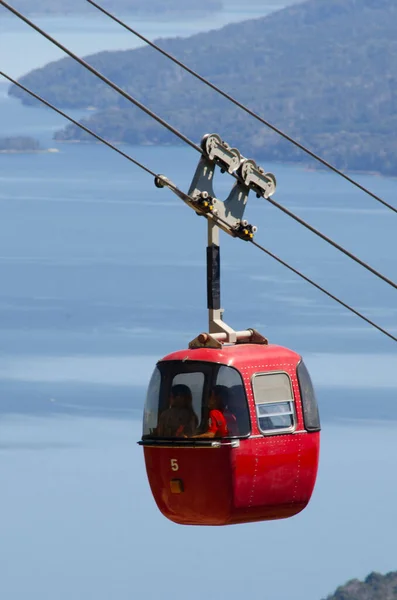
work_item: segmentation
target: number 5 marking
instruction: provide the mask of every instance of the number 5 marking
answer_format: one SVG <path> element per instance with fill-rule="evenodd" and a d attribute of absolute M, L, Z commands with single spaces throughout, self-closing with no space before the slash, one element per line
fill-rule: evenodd
<path fill-rule="evenodd" d="M 171 464 L 171 469 L 174 471 L 178 471 L 179 469 L 179 467 L 177 459 L 172 459 L 170 460 Z"/>

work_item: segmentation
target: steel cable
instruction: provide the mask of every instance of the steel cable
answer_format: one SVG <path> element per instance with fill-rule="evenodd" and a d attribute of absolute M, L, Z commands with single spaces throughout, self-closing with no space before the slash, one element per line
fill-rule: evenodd
<path fill-rule="evenodd" d="M 344 173 L 312 151 L 256 113 L 214 84 L 202 76 L 172 55 L 144 36 L 98 4 L 93 0 L 87 0 L 90 4 L 140 39 L 179 66 L 187 72 L 212 89 L 254 118 L 294 145 L 317 161 L 343 178 L 397 214 L 397 208 L 393 206 Z"/>
<path fill-rule="evenodd" d="M 374 322 L 366 317 L 361 313 L 329 292 L 324 288 L 294 268 L 277 256 L 255 241 L 251 239 L 250 243 L 251 243 L 265 253 L 313 286 L 341 305 L 366 322 L 393 340 L 397 342 L 397 338 L 386 330 L 379 326 Z"/>
<path fill-rule="evenodd" d="M 100 79 L 115 90 L 173 133 L 179 138 L 184 141 L 202 155 L 202 149 L 196 144 L 144 105 L 130 95 L 94 68 L 36 25 L 25 16 L 2 0 L 0 0 L 1 4 L 43 36 Z M 397 284 L 393 281 L 363 261 L 339 244 L 318 230 L 296 215 L 291 211 L 270 198 L 266 198 L 269 202 L 316 235 L 340 251 L 377 277 L 397 290 Z M 232 175 L 237 178 L 237 174 Z"/>
<path fill-rule="evenodd" d="M 55 106 L 14 79 L 3 72 L 0 71 L 0 75 L 2 76 L 21 89 L 51 109 L 65 118 L 75 125 L 118 153 L 154 177 L 156 177 L 156 173 L 151 170 L 144 165 L 109 142 L 81 123 L 77 121 Z"/>
<path fill-rule="evenodd" d="M 109 142 L 59 109 L 25 86 L 3 72 L 0 72 L 0 75 L 16 85 L 36 99 L 85 131 L 101 142 L 139 167 L 149 174 L 157 178 L 158 176 L 155 172 L 119 149 Z M 295 274 L 311 285 L 372 326 L 393 340 L 397 342 L 397 338 L 355 309 L 337 297 L 293 267 L 260 244 L 253 240 L 249 240 L 252 244 Z M 192 199 L 173 184 L 168 181 L 167 186 L 181 198 L 190 203 Z M 227 225 L 227 222 L 213 214 L 213 218 L 216 223 Z"/>
<path fill-rule="evenodd" d="M 202 150 L 199 146 L 180 132 L 159 116 L 111 81 L 98 71 L 32 22 L 25 16 L 2 0 L 0 0 L 1 3 L 14 14 L 54 44 L 100 79 L 142 110 L 177 136 L 201 154 Z M 340 251 L 377 277 L 397 290 L 397 284 L 389 278 L 378 271 L 346 249 L 296 215 L 291 211 L 271 198 L 266 198 L 269 202 L 316 235 Z"/>
<path fill-rule="evenodd" d="M 20 12 L 3 0 L 0 0 L 0 4 L 3 6 L 52 43 L 100 79 L 106 84 L 159 123 L 183 141 L 199 152 L 201 153 L 201 148 L 167 122 L 109 79 L 85 61 L 39 27 Z"/>

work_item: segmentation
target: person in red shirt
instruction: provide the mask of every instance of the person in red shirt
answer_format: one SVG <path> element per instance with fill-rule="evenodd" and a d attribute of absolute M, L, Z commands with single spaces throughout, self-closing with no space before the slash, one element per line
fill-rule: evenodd
<path fill-rule="evenodd" d="M 212 391 L 208 403 L 209 414 L 208 417 L 208 428 L 206 432 L 192 437 L 197 438 L 203 438 L 226 437 L 230 435 L 226 419 L 224 413 L 224 409 L 226 405 L 227 388 L 224 386 L 215 386 Z"/>

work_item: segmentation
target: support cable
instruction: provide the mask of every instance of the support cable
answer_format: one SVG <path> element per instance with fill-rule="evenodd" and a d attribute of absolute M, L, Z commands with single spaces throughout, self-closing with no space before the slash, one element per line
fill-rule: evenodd
<path fill-rule="evenodd" d="M 8 9 L 27 24 L 50 41 L 108 85 L 134 104 L 185 142 L 201 154 L 202 154 L 202 149 L 192 141 L 152 111 L 138 101 L 86 62 L 41 29 L 21 13 L 2 0 L 0 0 L 0 4 L 4 5 Z M 363 261 L 346 249 L 296 215 L 294 213 L 271 198 L 266 198 L 270 203 L 281 210 L 300 224 L 347 256 L 386 283 L 397 290 L 397 284 Z M 233 177 L 239 178 L 234 172 Z"/>
<path fill-rule="evenodd" d="M 282 137 L 326 167 L 334 172 L 377 201 L 397 214 L 397 208 L 393 206 L 341 171 L 321 157 L 275 126 L 214 84 L 202 76 L 172 55 L 144 36 L 98 4 L 93 0 L 86 0 L 93 6 L 107 16 L 166 57 L 206 85 L 218 93 L 251 116 L 256 119 Z"/>
<path fill-rule="evenodd" d="M 364 315 L 347 304 L 318 284 L 294 268 L 277 256 L 258 243 L 253 240 L 249 240 L 252 244 L 284 266 L 288 269 L 319 290 L 348 310 L 387 336 L 391 339 L 397 342 L 397 338 L 386 330 L 379 326 L 373 321 L 364 316 Z"/>
<path fill-rule="evenodd" d="M 3 72 L 0 72 L 0 76 L 2 76 L 39 101 L 79 127 L 86 132 L 139 167 L 149 174 L 157 178 L 156 173 L 109 142 L 59 109 L 25 86 L 12 78 Z M 385 335 L 397 342 L 397 338 L 343 301 L 312 280 L 258 243 L 253 240 L 249 241 L 262 251 L 308 283 L 372 326 Z M 192 199 L 169 181 L 166 186 L 171 188 L 179 197 L 189 203 Z M 227 222 L 219 217 L 212 215 L 213 222 L 227 225 Z"/>
<path fill-rule="evenodd" d="M 76 61 L 129 101 L 155 120 L 183 141 L 199 152 L 201 153 L 200 147 L 147 107 L 129 94 L 89 64 L 43 30 L 16 9 L 3 0 L 0 0 L 0 5 L 2 5 L 36 31 Z"/>
<path fill-rule="evenodd" d="M 370 265 L 362 260 L 358 257 L 333 240 L 296 215 L 284 206 L 278 203 L 269 196 L 266 200 L 309 230 L 335 248 L 347 256 L 383 281 L 387 283 L 395 289 L 397 289 L 397 284 L 392 280 L 378 271 Z"/>
<path fill-rule="evenodd" d="M 154 177 L 156 177 L 156 173 L 144 165 L 109 142 L 81 123 L 74 119 L 58 108 L 14 79 L 8 75 L 1 71 L 0 70 L 0 75 L 48 107 L 75 125 L 118 153 Z"/>

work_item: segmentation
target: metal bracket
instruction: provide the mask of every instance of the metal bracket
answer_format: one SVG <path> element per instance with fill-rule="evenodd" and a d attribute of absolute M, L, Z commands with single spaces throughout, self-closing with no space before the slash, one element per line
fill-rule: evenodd
<path fill-rule="evenodd" d="M 257 166 L 254 160 L 250 159 L 244 159 L 239 167 L 238 174 L 242 181 L 247 187 L 255 192 L 258 198 L 261 197 L 268 198 L 275 192 L 276 186 L 276 177 L 271 173 L 265 173 L 263 168 Z"/>
<path fill-rule="evenodd" d="M 226 142 L 222 141 L 218 134 L 207 134 L 202 138 L 201 147 L 210 161 L 214 162 L 220 166 L 222 172 L 228 171 L 231 174 L 239 168 L 242 158 L 240 152 L 235 148 L 231 148 Z"/>
<path fill-rule="evenodd" d="M 265 173 L 263 169 L 257 165 L 254 160 L 244 158 L 236 148 L 232 148 L 216 134 L 207 134 L 202 138 L 201 145 L 203 152 L 198 164 L 188 192 L 192 200 L 201 203 L 203 199 L 211 204 L 211 212 L 222 221 L 218 226 L 230 235 L 244 239 L 252 239 L 253 235 L 241 235 L 241 226 L 250 190 L 254 191 L 258 197 L 268 198 L 273 194 L 276 188 L 276 177 L 271 173 Z M 223 201 L 215 197 L 213 183 L 216 167 L 220 167 L 221 172 L 227 172 L 235 176 L 236 181 L 227 198 Z M 249 234 L 254 234 L 256 230 L 255 226 L 249 225 Z M 201 205 L 197 213 L 202 215 L 203 211 Z M 247 228 L 248 222 L 245 221 L 243 228 Z"/>
<path fill-rule="evenodd" d="M 228 343 L 227 333 L 223 332 L 213 333 L 207 333 L 203 332 L 193 339 L 189 344 L 190 349 L 205 348 L 222 349 L 222 343 Z M 234 331 L 236 338 L 235 344 L 249 343 L 264 345 L 268 345 L 268 340 L 257 331 L 254 328 L 241 331 Z"/>
<path fill-rule="evenodd" d="M 156 187 L 168 187 L 199 215 L 208 218 L 207 277 L 209 325 L 209 338 L 206 343 L 198 346 L 198 338 L 191 343 L 195 347 L 218 347 L 222 342 L 233 343 L 245 342 L 258 343 L 267 343 L 266 339 L 256 332 L 238 336 L 244 332 L 236 332 L 222 320 L 223 310 L 220 306 L 220 268 L 219 245 L 219 228 L 232 236 L 248 241 L 252 240 L 257 230 L 256 226 L 250 224 L 243 218 L 250 190 L 254 191 L 258 197 L 269 198 L 276 190 L 276 179 L 273 174 L 267 173 L 252 160 L 244 158 L 236 148 L 232 148 L 217 134 L 207 134 L 202 138 L 201 145 L 202 153 L 187 194 L 178 189 L 168 178 L 162 175 L 156 175 L 155 182 Z M 227 198 L 223 201 L 215 197 L 213 186 L 215 172 L 217 165 L 223 173 L 230 173 L 236 180 Z"/>
<path fill-rule="evenodd" d="M 236 148 L 232 148 L 216 134 L 206 134 L 201 141 L 203 153 L 200 159 L 187 194 L 179 190 L 165 175 L 156 175 L 155 184 L 158 188 L 167 187 L 177 195 L 199 215 L 211 219 L 218 217 L 217 226 L 231 236 L 251 241 L 258 228 L 248 223 L 243 218 L 250 190 L 254 191 L 258 197 L 269 198 L 274 192 L 276 188 L 276 177 L 271 173 L 267 173 L 252 160 L 244 158 Z M 213 186 L 215 172 L 217 165 L 223 173 L 227 172 L 234 176 L 236 180 L 227 198 L 223 201 L 215 197 Z"/>

